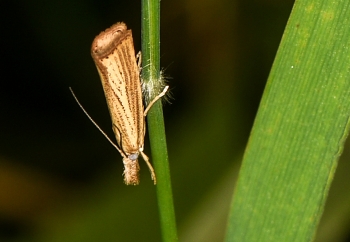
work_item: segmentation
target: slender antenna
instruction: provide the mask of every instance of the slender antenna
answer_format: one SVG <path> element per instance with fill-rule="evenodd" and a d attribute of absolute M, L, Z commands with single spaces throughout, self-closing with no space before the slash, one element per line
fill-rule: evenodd
<path fill-rule="evenodd" d="M 121 149 L 115 144 L 114 143 L 107 135 L 97 124 L 90 116 L 80 103 L 74 93 L 72 89 L 71 88 L 70 86 L 69 88 L 74 98 L 78 104 L 79 106 L 86 115 L 90 120 L 97 128 L 105 137 L 119 152 L 124 158 L 125 156 Z"/>

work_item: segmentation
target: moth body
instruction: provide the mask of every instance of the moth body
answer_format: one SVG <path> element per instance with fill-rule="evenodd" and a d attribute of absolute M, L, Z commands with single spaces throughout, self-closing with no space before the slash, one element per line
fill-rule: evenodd
<path fill-rule="evenodd" d="M 117 23 L 99 34 L 94 40 L 91 49 L 91 54 L 100 76 L 108 107 L 112 122 L 112 126 L 117 142 L 117 148 L 123 158 L 124 168 L 124 180 L 127 185 L 136 185 L 139 183 L 138 170 L 139 172 L 138 156 L 141 153 L 150 169 L 155 184 L 156 178 L 152 167 L 143 151 L 145 131 L 145 124 L 144 109 L 142 101 L 142 94 L 139 68 L 136 60 L 131 29 L 127 31 L 127 26 L 123 23 Z"/>

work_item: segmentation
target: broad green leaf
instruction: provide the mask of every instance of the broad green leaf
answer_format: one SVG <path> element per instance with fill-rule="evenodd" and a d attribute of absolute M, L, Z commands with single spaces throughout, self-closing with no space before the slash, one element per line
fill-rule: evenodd
<path fill-rule="evenodd" d="M 343 0 L 332 1 L 326 0 L 301 0 L 296 2 L 290 17 L 271 71 L 245 153 L 230 211 L 226 241 L 285 241 L 311 241 L 315 234 L 324 206 L 332 179 L 349 130 L 350 96 L 350 2 Z"/>

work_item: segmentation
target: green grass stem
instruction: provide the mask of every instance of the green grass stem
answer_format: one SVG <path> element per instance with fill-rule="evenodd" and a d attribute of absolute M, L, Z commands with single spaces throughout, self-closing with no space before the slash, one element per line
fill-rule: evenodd
<path fill-rule="evenodd" d="M 160 219 L 162 234 L 163 242 L 172 242 L 177 241 L 177 233 L 175 216 L 171 184 L 170 173 L 167 149 L 164 122 L 161 102 L 158 100 L 150 110 L 147 117 L 152 156 L 152 162 L 154 166 L 157 178 L 157 195 Z M 150 99 L 160 93 L 163 85 L 160 73 L 160 0 L 142 0 L 142 7 L 142 78 L 146 85 L 150 89 L 146 91 L 151 96 Z"/>

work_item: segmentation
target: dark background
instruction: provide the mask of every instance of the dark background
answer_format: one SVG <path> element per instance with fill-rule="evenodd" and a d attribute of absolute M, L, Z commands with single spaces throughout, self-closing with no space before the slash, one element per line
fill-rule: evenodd
<path fill-rule="evenodd" d="M 111 123 L 98 74 L 90 55 L 90 46 L 95 36 L 116 22 L 124 21 L 133 31 L 136 52 L 140 49 L 140 1 L 132 0 L 119 1 L 75 0 L 28 1 L 27 0 L 1 2 L 1 40 L 2 74 L 0 90 L 0 241 L 160 241 L 160 233 L 155 188 L 152 184 L 148 170 L 141 159 L 141 185 L 137 187 L 128 187 L 123 184 L 122 174 L 123 168 L 121 156 L 106 140 L 81 111 L 67 88 L 72 87 L 84 107 L 105 132 L 112 138 Z M 293 4 L 291 0 L 279 1 L 273 0 L 253 1 L 181 0 L 161 2 L 161 64 L 165 71 L 174 99 L 164 106 L 164 111 L 176 213 L 181 241 L 222 241 L 229 205 L 242 156 L 269 72 Z M 335 228 L 342 231 L 339 241 L 344 241 L 349 218 Z M 146 136 L 146 154 L 150 154 Z M 343 189 L 336 194 L 345 194 Z M 348 195 L 342 202 L 350 200 Z M 344 211 L 350 210 L 344 205 Z"/>

